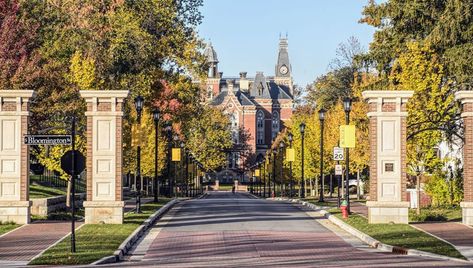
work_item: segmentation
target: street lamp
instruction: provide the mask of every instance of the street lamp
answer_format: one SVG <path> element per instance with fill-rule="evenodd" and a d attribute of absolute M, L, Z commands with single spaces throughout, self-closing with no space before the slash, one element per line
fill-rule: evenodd
<path fill-rule="evenodd" d="M 263 181 L 263 197 L 266 198 L 266 176 L 267 160 L 267 155 L 264 156 L 263 169 L 263 175 L 262 173 Z"/>
<path fill-rule="evenodd" d="M 272 197 L 274 198 L 276 195 L 276 157 L 277 149 L 275 148 L 274 147 L 272 151 L 273 159 L 273 190 Z"/>
<path fill-rule="evenodd" d="M 281 178 L 280 182 L 281 197 L 283 197 L 283 187 L 284 183 L 283 170 L 283 154 L 285 145 L 282 141 L 279 145 L 280 152 L 281 156 L 281 167 L 280 172 Z"/>
<path fill-rule="evenodd" d="M 349 190 L 349 148 L 346 148 L 346 171 L 345 186 L 346 194 L 345 192 L 346 197 L 345 199 L 347 202 L 347 209 L 348 213 L 350 213 L 350 209 Z M 344 109 L 345 113 L 346 125 L 349 125 L 350 119 L 349 115 L 351 110 L 352 102 L 351 98 L 347 97 L 343 100 Z"/>
<path fill-rule="evenodd" d="M 294 187 L 293 181 L 292 164 L 293 161 L 291 161 L 289 162 L 290 166 L 290 195 L 291 199 L 293 197 L 293 193 Z M 292 148 L 293 137 L 292 133 L 289 133 L 288 136 L 289 145 L 292 150 Z"/>
<path fill-rule="evenodd" d="M 172 189 L 171 169 L 171 162 L 172 142 L 172 127 L 170 122 L 168 122 L 166 127 L 168 147 L 167 154 L 167 165 L 166 169 L 167 177 L 167 196 L 171 197 L 173 195 L 172 191 L 173 187 Z"/>
<path fill-rule="evenodd" d="M 300 127 L 301 139 L 301 177 L 300 198 L 305 198 L 305 187 L 304 168 L 304 140 L 305 126 L 306 126 L 304 122 L 303 122 L 298 126 Z"/>
<path fill-rule="evenodd" d="M 323 108 L 319 110 L 320 130 L 320 181 L 321 187 L 319 197 L 319 202 L 324 202 L 324 188 L 323 169 L 323 162 L 324 142 L 324 138 L 323 134 L 324 130 L 325 110 Z"/>
<path fill-rule="evenodd" d="M 153 118 L 155 126 L 155 168 L 155 177 L 153 182 L 154 198 L 154 202 L 158 202 L 159 189 L 158 176 L 158 134 L 159 128 L 160 110 L 156 108 L 153 112 Z"/>
<path fill-rule="evenodd" d="M 141 178 L 141 136 L 140 134 L 139 141 L 137 148 L 137 166 L 136 179 L 140 184 L 140 186 L 136 188 L 137 193 L 136 194 L 136 208 L 135 213 L 141 213 L 141 189 L 142 185 Z M 134 99 L 135 103 L 135 107 L 137 114 L 137 116 L 138 126 L 141 127 L 141 116 L 143 109 L 144 100 L 142 96 L 139 95 Z"/>

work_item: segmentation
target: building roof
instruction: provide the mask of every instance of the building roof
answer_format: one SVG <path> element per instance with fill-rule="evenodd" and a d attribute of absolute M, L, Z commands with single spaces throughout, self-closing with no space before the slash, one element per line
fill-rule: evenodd
<path fill-rule="evenodd" d="M 218 63 L 218 59 L 217 54 L 213 47 L 211 43 L 209 42 L 206 47 L 204 51 L 204 56 L 206 57 L 206 61 L 209 63 Z"/>

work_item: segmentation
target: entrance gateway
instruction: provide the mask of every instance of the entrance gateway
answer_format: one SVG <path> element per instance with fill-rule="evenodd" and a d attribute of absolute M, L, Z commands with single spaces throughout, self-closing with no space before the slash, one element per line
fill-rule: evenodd
<path fill-rule="evenodd" d="M 129 91 L 104 91 L 88 90 L 79 92 L 87 104 L 87 130 L 86 134 L 87 142 L 87 159 L 86 163 L 87 173 L 87 201 L 84 202 L 86 223 L 104 223 L 119 224 L 123 223 L 123 210 L 124 206 L 122 190 L 122 132 L 123 100 L 128 97 Z M 55 142 L 40 139 L 24 141 L 24 137 L 27 136 L 28 129 L 30 100 L 35 96 L 35 92 L 31 90 L 0 90 L 0 222 L 11 221 L 20 224 L 26 224 L 30 222 L 29 178 L 29 151 L 26 143 L 33 142 Z"/>

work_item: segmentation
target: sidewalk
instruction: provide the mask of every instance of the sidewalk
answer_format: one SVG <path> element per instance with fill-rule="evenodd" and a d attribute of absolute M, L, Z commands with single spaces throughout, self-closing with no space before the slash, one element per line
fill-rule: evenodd
<path fill-rule="evenodd" d="M 0 266 L 13 265 L 26 265 L 29 261 L 55 243 L 60 239 L 70 233 L 71 227 L 70 222 L 58 221 L 39 221 L 21 227 L 1 237 L 0 238 Z M 76 222 L 76 228 L 82 225 L 84 222 Z"/>
<path fill-rule="evenodd" d="M 30 224 L 24 225 L 0 237 L 0 267 L 9 266 L 24 266 L 36 256 L 41 253 L 62 238 L 70 233 L 71 227 L 70 221 L 37 221 Z M 125 200 L 125 212 L 133 211 L 135 208 L 135 199 Z M 153 201 L 153 197 L 141 199 L 142 204 Z M 84 222 L 76 222 L 76 228 L 80 227 Z"/>
<path fill-rule="evenodd" d="M 473 228 L 465 225 L 460 222 L 426 222 L 424 223 L 415 223 L 409 224 L 412 226 L 423 231 L 432 235 L 451 244 L 464 256 L 469 260 L 473 262 Z M 368 210 L 365 204 L 360 202 L 351 202 L 351 211 L 362 215 L 367 217 L 368 213 Z"/>

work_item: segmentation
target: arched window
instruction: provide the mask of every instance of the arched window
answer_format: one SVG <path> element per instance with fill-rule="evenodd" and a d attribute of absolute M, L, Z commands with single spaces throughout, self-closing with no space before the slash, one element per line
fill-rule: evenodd
<path fill-rule="evenodd" d="M 280 130 L 280 117 L 279 112 L 275 111 L 272 114 L 272 138 L 274 139 L 278 134 Z"/>
<path fill-rule="evenodd" d="M 257 113 L 257 144 L 264 144 L 264 112 L 260 110 Z"/>
<path fill-rule="evenodd" d="M 238 114 L 239 113 L 235 112 L 230 115 L 231 129 L 232 135 L 232 139 L 234 143 L 238 143 L 239 142 L 239 138 L 238 121 Z"/>

